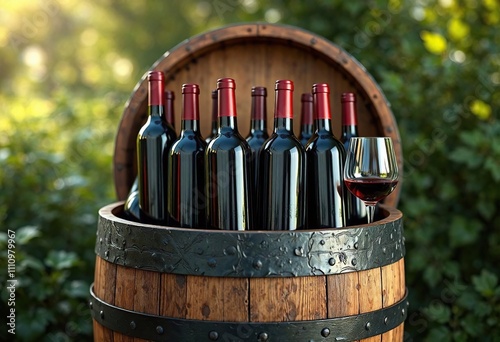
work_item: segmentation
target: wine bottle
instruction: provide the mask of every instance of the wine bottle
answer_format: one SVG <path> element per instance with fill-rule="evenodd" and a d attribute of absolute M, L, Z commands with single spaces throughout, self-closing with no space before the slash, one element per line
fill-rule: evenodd
<path fill-rule="evenodd" d="M 341 139 L 340 139 L 344 146 L 346 151 L 348 151 L 350 143 L 350 138 L 354 137 L 358 137 L 357 115 L 356 100 L 356 95 L 353 93 L 344 93 L 341 95 L 342 115 L 342 130 Z M 362 200 L 353 195 L 350 191 L 345 192 L 346 215 L 347 225 L 366 224 L 366 214 L 367 216 L 366 208 Z"/>
<path fill-rule="evenodd" d="M 164 114 L 167 122 L 170 126 L 170 131 L 174 133 L 176 139 L 175 121 L 174 106 L 175 94 L 173 91 L 169 90 L 165 90 Z"/>
<path fill-rule="evenodd" d="M 207 145 L 200 133 L 199 124 L 199 86 L 196 84 L 184 84 L 182 87 L 182 98 L 183 104 L 180 136 L 173 144 L 168 154 L 168 209 L 172 225 L 189 228 L 203 228 L 206 226 L 205 199 L 204 193 L 205 181 L 205 172 L 204 157 Z"/>
<path fill-rule="evenodd" d="M 275 86 L 274 130 L 269 139 L 265 142 L 260 151 L 260 160 L 259 181 L 261 212 L 262 220 L 259 229 L 268 230 L 293 230 L 305 228 L 305 187 L 306 157 L 304 148 L 293 132 L 293 94 L 294 86 L 291 80 L 277 80 Z"/>
<path fill-rule="evenodd" d="M 251 94 L 252 98 L 251 107 L 251 127 L 250 132 L 246 139 L 251 149 L 251 157 L 253 166 L 252 175 L 253 182 L 252 186 L 255 190 L 257 187 L 257 179 L 259 163 L 258 164 L 259 156 L 259 151 L 264 142 L 269 138 L 267 131 L 266 119 L 267 117 L 267 105 L 266 103 L 267 91 L 265 87 L 252 87 Z"/>
<path fill-rule="evenodd" d="M 159 224 L 168 224 L 167 206 L 166 175 L 167 170 L 166 159 L 164 156 L 170 148 L 173 142 L 171 134 L 171 129 L 166 121 L 164 114 L 164 74 L 160 71 L 151 71 L 148 75 L 148 117 L 147 121 L 141 128 L 137 137 L 138 176 L 138 190 L 141 221 Z"/>
<path fill-rule="evenodd" d="M 124 205 L 124 211 L 128 219 L 140 222 L 141 221 L 139 205 L 138 176 L 137 175 L 130 190 Z M 170 90 L 164 90 L 164 108 L 163 113 L 165 120 L 168 124 L 167 133 L 171 141 L 175 141 L 176 137 L 174 126 L 174 107 L 175 93 Z"/>
<path fill-rule="evenodd" d="M 345 211 L 343 199 L 346 192 L 343 180 L 343 171 L 346 155 L 344 147 L 340 141 L 334 136 L 331 119 L 331 110 L 329 97 L 330 91 L 327 83 L 313 84 L 314 109 L 315 119 L 315 132 L 307 144 L 306 149 L 308 168 L 308 228 L 314 228 L 341 227 L 345 226 Z"/>
<path fill-rule="evenodd" d="M 216 88 L 215 90 L 213 90 L 211 94 L 212 102 L 212 106 L 211 111 L 212 117 L 211 134 L 204 140 L 208 143 L 207 144 L 217 135 L 218 131 L 218 93 Z"/>
<path fill-rule="evenodd" d="M 218 97 L 218 132 L 216 137 L 209 143 L 205 156 L 207 180 L 206 185 L 206 195 L 208 203 L 207 220 L 210 228 L 229 230 L 246 230 L 251 228 L 251 218 L 252 210 L 251 206 L 252 200 L 250 171 L 251 167 L 251 151 L 249 145 L 238 132 L 235 96 L 235 81 L 230 78 L 222 78 L 217 81 Z"/>
<path fill-rule="evenodd" d="M 135 221 L 140 222 L 139 196 L 138 187 L 138 181 L 137 177 L 136 177 L 132 186 L 129 192 L 128 196 L 124 205 L 124 210 L 126 218 Z"/>
<path fill-rule="evenodd" d="M 313 95 L 309 93 L 303 93 L 301 97 L 301 119 L 299 139 L 303 146 L 305 146 L 312 135 L 314 130 L 313 123 Z"/>

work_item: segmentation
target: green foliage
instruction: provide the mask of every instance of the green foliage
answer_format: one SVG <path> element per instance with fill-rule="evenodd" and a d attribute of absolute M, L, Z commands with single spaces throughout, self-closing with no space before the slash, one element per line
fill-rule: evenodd
<path fill-rule="evenodd" d="M 500 341 L 500 266 L 500 217 L 497 209 L 500 203 L 500 30 L 500 5 L 494 0 L 418 1 L 332 1 L 270 0 L 241 1 L 225 0 L 203 1 L 190 0 L 175 2 L 122 3 L 105 1 L 29 2 L 5 6 L 13 19 L 0 26 L 0 105 L 2 112 L 0 119 L 0 219 L 3 223 L 0 235 L 0 249 L 5 251 L 7 229 L 16 230 L 18 338 L 28 341 L 90 340 L 91 320 L 85 305 L 88 288 L 93 277 L 95 226 L 98 207 L 113 201 L 111 166 L 115 131 L 123 106 L 135 83 L 164 51 L 196 33 L 224 24 L 240 21 L 272 21 L 299 26 L 321 35 L 341 46 L 362 63 L 378 82 L 392 106 L 403 142 L 405 167 L 400 208 L 405 215 L 406 255 L 406 276 L 411 302 L 404 341 Z M 3 253 L 0 257 L 0 269 L 7 269 Z M 0 284 L 6 284 L 6 272 L 0 272 Z M 2 310 L 8 293 L 2 287 Z"/>

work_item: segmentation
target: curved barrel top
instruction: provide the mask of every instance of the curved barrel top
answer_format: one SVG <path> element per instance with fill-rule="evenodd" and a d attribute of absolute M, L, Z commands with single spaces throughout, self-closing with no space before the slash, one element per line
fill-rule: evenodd
<path fill-rule="evenodd" d="M 238 123 L 240 132 L 244 137 L 249 130 L 250 120 L 251 86 L 265 86 L 271 93 L 276 79 L 289 79 L 294 81 L 295 86 L 294 105 L 299 114 L 301 93 L 311 92 L 311 88 L 314 83 L 326 83 L 330 84 L 334 129 L 335 135 L 340 136 L 341 104 L 340 99 L 342 92 L 352 92 L 356 94 L 358 101 L 359 134 L 366 136 L 390 136 L 393 140 L 400 171 L 403 171 L 403 157 L 398 127 L 385 96 L 373 78 L 357 60 L 342 48 L 322 37 L 302 29 L 290 26 L 262 23 L 246 23 L 216 29 L 193 37 L 184 41 L 160 57 L 152 66 L 150 70 L 162 70 L 165 74 L 166 89 L 180 92 L 183 83 L 195 83 L 200 85 L 201 132 L 206 135 L 210 132 L 211 118 L 211 91 L 215 88 L 217 78 L 230 77 L 236 80 Z M 138 83 L 125 107 L 119 126 L 115 144 L 114 163 L 114 175 L 116 192 L 119 200 L 125 199 L 136 174 L 136 162 L 135 141 L 138 131 L 145 121 L 147 113 L 147 81 L 144 76 Z M 384 200 L 385 205 L 397 207 L 402 181 L 391 195 Z M 267 120 L 272 123 L 272 102 L 275 98 L 269 92 Z M 181 101 L 175 102 L 175 113 L 181 113 Z M 294 120 L 294 131 L 299 132 L 300 120 Z M 176 127 L 180 127 L 180 115 L 176 115 Z M 269 131 L 272 125 L 268 124 Z"/>
<path fill-rule="evenodd" d="M 405 252 L 401 212 L 394 208 L 382 206 L 382 213 L 385 217 L 373 224 L 348 227 L 317 230 L 277 231 L 230 231 L 176 228 L 136 223 L 120 218 L 123 208 L 122 203 L 115 203 L 100 209 L 95 253 L 110 262 L 129 267 L 166 273 L 227 277 L 279 277 L 324 275 L 366 270 L 391 264 L 404 257 Z"/>

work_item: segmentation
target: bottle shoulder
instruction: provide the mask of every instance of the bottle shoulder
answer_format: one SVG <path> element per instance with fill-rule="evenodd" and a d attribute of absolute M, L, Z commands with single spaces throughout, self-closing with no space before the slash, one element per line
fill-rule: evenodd
<path fill-rule="evenodd" d="M 306 146 L 306 152 L 310 151 L 323 152 L 327 152 L 333 150 L 340 150 L 345 155 L 345 148 L 343 143 L 338 139 L 330 132 L 315 132 L 311 138 Z"/>
<path fill-rule="evenodd" d="M 190 153 L 198 151 L 205 151 L 208 145 L 198 132 L 196 133 L 192 131 L 182 131 L 179 138 L 173 142 L 171 149 L 171 153 Z"/>
<path fill-rule="evenodd" d="M 288 132 L 274 132 L 270 137 L 270 138 L 266 140 L 262 147 L 263 150 L 266 150 L 271 153 L 282 152 L 288 152 L 297 151 L 300 153 L 304 153 L 304 148 L 302 144 L 292 133 Z"/>
<path fill-rule="evenodd" d="M 176 135 L 172 128 L 169 124 L 165 122 L 159 117 L 152 117 L 154 116 L 148 118 L 148 121 L 139 129 L 138 137 L 142 139 L 152 138 L 156 137 L 163 136 L 170 140 L 174 140 L 176 137 Z"/>
<path fill-rule="evenodd" d="M 209 143 L 207 149 L 209 151 L 225 151 L 234 150 L 238 149 L 246 152 L 250 151 L 250 147 L 247 141 L 236 131 L 232 130 L 230 131 L 226 130 L 218 133 Z"/>
<path fill-rule="evenodd" d="M 246 140 L 251 148 L 260 147 L 269 137 L 269 135 L 265 132 L 260 131 L 258 134 L 253 134 L 251 133 L 246 139 Z"/>

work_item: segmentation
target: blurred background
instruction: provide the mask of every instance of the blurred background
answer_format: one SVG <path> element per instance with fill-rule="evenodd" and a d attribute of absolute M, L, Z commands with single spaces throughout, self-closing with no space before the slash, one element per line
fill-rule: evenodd
<path fill-rule="evenodd" d="M 1 313 L 7 314 L 7 231 L 16 230 L 16 341 L 90 341 L 93 333 L 87 302 L 89 286 L 93 279 L 95 234 L 98 208 L 116 200 L 112 176 L 112 157 L 116 132 L 124 106 L 136 83 L 164 52 L 193 35 L 231 23 L 250 21 L 262 21 L 295 25 L 321 35 L 342 47 L 363 64 L 383 90 L 398 122 L 404 150 L 405 176 L 399 208 L 405 215 L 407 285 L 410 291 L 410 311 L 405 327 L 405 341 L 500 341 L 500 216 L 498 212 L 500 204 L 500 3 L 495 0 L 342 1 L 252 0 L 118 1 L 114 0 L 20 0 L 2 2 L 0 13 L 0 246 Z M 11 340 L 4 326 L 0 330 L 0 340 Z"/>

